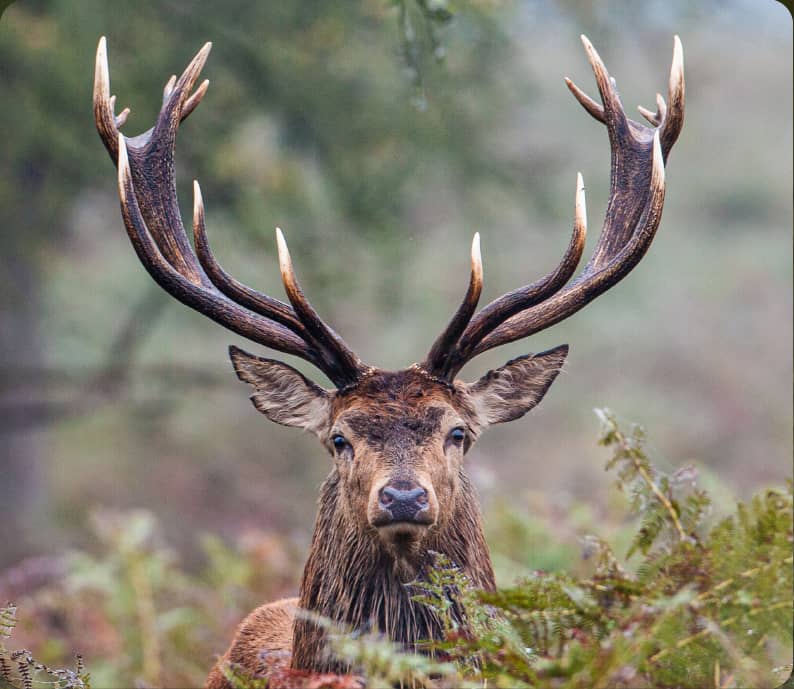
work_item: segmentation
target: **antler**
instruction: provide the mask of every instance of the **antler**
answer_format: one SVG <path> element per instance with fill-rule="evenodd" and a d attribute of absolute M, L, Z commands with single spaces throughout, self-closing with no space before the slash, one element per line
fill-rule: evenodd
<path fill-rule="evenodd" d="M 286 304 L 242 284 L 226 273 L 213 256 L 206 236 L 204 207 L 198 182 L 194 182 L 194 254 L 182 223 L 177 200 L 174 166 L 174 147 L 178 126 L 199 104 L 209 85 L 207 79 L 190 95 L 210 51 L 212 43 L 206 43 L 178 79 L 173 75 L 164 87 L 163 104 L 154 127 L 139 136 L 128 138 L 118 132 L 130 113 L 128 108 L 115 116 L 115 96 L 110 96 L 106 41 L 102 36 L 97 49 L 94 88 L 94 111 L 97 129 L 117 169 L 122 215 L 131 241 L 140 261 L 161 287 L 183 303 L 240 335 L 268 347 L 300 357 L 318 367 L 339 387 L 356 382 L 367 368 L 333 330 L 321 320 L 304 295 L 295 276 L 283 234 L 277 229 L 277 241 L 282 279 L 290 304 Z"/>
<path fill-rule="evenodd" d="M 589 40 L 583 35 L 582 40 L 595 76 L 603 105 L 597 103 L 566 78 L 567 85 L 580 104 L 596 119 L 606 125 L 611 147 L 610 195 L 604 225 L 592 257 L 580 274 L 566 287 L 575 270 L 583 252 L 586 230 L 585 194 L 581 174 L 577 175 L 574 229 L 568 248 L 556 269 L 538 281 L 508 293 L 487 305 L 472 319 L 476 301 L 471 303 L 471 287 L 456 315 L 435 343 L 422 366 L 433 375 L 449 380 L 473 357 L 492 348 L 523 338 L 547 328 L 569 317 L 621 280 L 637 265 L 651 244 L 661 218 L 665 189 L 664 165 L 683 125 L 685 95 L 682 45 L 675 36 L 668 91 L 669 107 L 658 93 L 656 114 L 640 107 L 640 112 L 653 126 L 649 127 L 627 118 L 613 80 Z"/>

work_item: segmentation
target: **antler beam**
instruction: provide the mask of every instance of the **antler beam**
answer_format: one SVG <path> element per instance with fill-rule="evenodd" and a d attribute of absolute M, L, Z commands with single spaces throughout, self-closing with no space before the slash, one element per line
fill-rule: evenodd
<path fill-rule="evenodd" d="M 650 246 L 661 219 L 665 190 L 664 164 L 683 126 L 685 95 L 682 45 L 675 36 L 668 90 L 669 107 L 658 93 L 656 114 L 640 107 L 640 112 L 653 126 L 649 127 L 627 118 L 614 82 L 600 57 L 587 38 L 582 36 L 582 41 L 594 73 L 601 98 L 602 106 L 581 91 L 570 79 L 565 79 L 569 89 L 588 113 L 606 126 L 611 146 L 610 195 L 604 224 L 592 257 L 580 274 L 566 287 L 578 264 L 583 250 L 586 230 L 585 196 L 581 173 L 577 177 L 576 208 L 573 235 L 563 258 L 556 269 L 540 280 L 506 294 L 487 305 L 463 328 L 457 315 L 474 312 L 462 306 L 443 336 L 437 340 L 423 365 L 433 375 L 451 380 L 468 361 L 484 351 L 534 334 L 567 318 L 616 284 L 636 266 Z M 468 292 L 464 305 L 470 300 Z"/>
<path fill-rule="evenodd" d="M 154 127 L 138 136 L 128 139 L 118 129 L 126 122 L 129 108 L 115 116 L 115 96 L 111 96 L 105 37 L 101 37 L 97 50 L 94 89 L 94 111 L 97 129 L 118 171 L 121 208 L 127 232 L 140 260 L 158 284 L 180 301 L 236 333 L 271 348 L 303 358 L 319 368 L 339 387 L 356 382 L 367 368 L 334 331 L 321 320 L 306 298 L 295 277 L 283 235 L 276 231 L 283 281 L 291 304 L 286 304 L 240 283 L 225 272 L 213 256 L 206 235 L 204 205 L 198 183 L 194 183 L 194 236 L 196 251 L 191 248 L 179 211 L 174 168 L 175 139 L 178 126 L 199 105 L 210 83 L 206 80 L 190 95 L 211 49 L 211 43 L 205 44 L 178 79 L 173 75 L 165 85 L 162 106 Z"/>

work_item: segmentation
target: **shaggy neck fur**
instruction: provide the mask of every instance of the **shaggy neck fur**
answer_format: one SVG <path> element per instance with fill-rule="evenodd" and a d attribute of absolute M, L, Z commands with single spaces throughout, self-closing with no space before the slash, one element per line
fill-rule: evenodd
<path fill-rule="evenodd" d="M 413 650 L 420 640 L 441 638 L 444 629 L 436 615 L 425 606 L 410 599 L 414 592 L 405 584 L 423 579 L 432 559 L 430 550 L 444 554 L 462 570 L 475 588 L 493 590 L 495 586 L 492 565 L 482 529 L 478 500 L 467 476 L 461 472 L 457 501 L 448 517 L 432 528 L 418 548 L 397 558 L 384 547 L 375 531 L 363 531 L 346 517 L 340 502 L 338 474 L 334 470 L 321 488 L 318 515 L 309 558 L 305 567 L 300 593 L 299 607 L 354 629 L 378 631 Z M 330 657 L 326 650 L 323 630 L 309 620 L 296 619 L 294 632 L 292 668 L 321 672 L 345 672 L 350 668 Z"/>

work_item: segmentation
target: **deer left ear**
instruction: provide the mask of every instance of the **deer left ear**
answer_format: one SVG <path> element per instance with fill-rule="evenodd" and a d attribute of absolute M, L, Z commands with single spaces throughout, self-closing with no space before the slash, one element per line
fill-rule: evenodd
<path fill-rule="evenodd" d="M 484 425 L 489 425 L 511 421 L 520 418 L 539 403 L 562 368 L 569 349 L 567 345 L 562 345 L 545 352 L 523 356 L 512 360 L 500 368 L 490 371 L 477 381 L 468 386 L 468 390 L 477 412 Z"/>
<path fill-rule="evenodd" d="M 330 408 L 330 397 L 328 392 L 311 381 L 298 371 L 284 363 L 252 355 L 234 346 L 230 346 L 229 352 L 232 363 L 239 379 L 253 386 L 254 390 L 251 399 L 255 407 L 272 421 L 287 426 L 298 427 L 320 435 L 327 425 Z"/>

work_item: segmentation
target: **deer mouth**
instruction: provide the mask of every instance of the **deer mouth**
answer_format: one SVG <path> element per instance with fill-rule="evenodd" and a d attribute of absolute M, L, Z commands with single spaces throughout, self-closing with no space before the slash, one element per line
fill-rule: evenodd
<path fill-rule="evenodd" d="M 429 520 L 418 521 L 414 520 L 409 521 L 394 521 L 383 524 L 375 524 L 379 533 L 383 536 L 418 535 L 423 534 L 431 524 Z"/>
<path fill-rule="evenodd" d="M 394 522 L 378 527 L 377 531 L 380 538 L 385 545 L 397 553 L 404 553 L 415 550 L 418 543 L 422 541 L 429 528 L 430 523 L 418 523 L 414 521 L 402 521 L 400 522 Z"/>
<path fill-rule="evenodd" d="M 409 515 L 394 514 L 385 510 L 381 509 L 378 514 L 371 522 L 371 525 L 377 529 L 382 535 L 387 536 L 401 534 L 422 534 L 434 521 L 429 510 L 425 508 L 418 511 L 413 514 Z"/>

